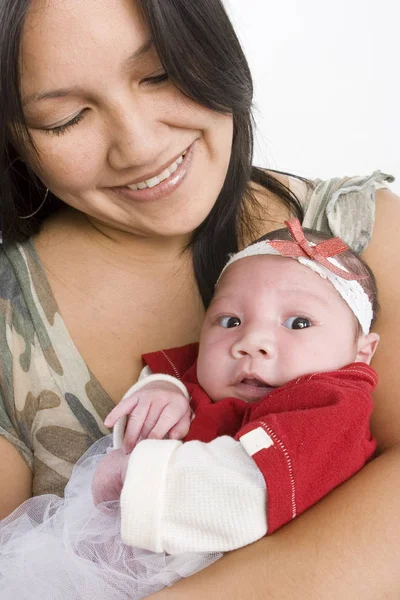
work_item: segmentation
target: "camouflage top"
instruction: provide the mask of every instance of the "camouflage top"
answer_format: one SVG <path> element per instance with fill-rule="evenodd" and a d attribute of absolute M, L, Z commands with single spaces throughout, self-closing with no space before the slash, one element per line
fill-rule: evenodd
<path fill-rule="evenodd" d="M 102 421 L 115 405 L 85 364 L 67 330 L 32 241 L 0 249 L 0 434 L 13 444 L 33 471 L 33 494 L 55 493 L 61 495 L 75 463 L 93 442 L 108 433 Z M 334 179 L 324 182 L 317 180 L 311 188 L 296 179 L 291 179 L 291 186 L 303 199 L 305 211 L 304 225 L 339 235 L 356 251 L 361 253 L 368 244 L 373 229 L 375 190 L 394 178 L 376 171 L 369 177 Z"/>

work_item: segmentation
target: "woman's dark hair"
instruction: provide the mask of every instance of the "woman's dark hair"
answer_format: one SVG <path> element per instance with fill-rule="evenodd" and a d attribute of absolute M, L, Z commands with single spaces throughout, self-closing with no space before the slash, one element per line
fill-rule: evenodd
<path fill-rule="evenodd" d="M 378 291 L 375 277 L 372 271 L 365 261 L 356 253 L 350 248 L 334 257 L 336 260 L 351 273 L 364 277 L 359 282 L 371 302 L 373 315 L 372 316 L 371 326 L 375 323 L 379 310 Z M 252 243 L 268 240 L 293 240 L 287 228 L 282 228 L 270 232 Z M 308 228 L 302 228 L 307 240 L 316 244 L 322 241 L 333 238 L 324 233 Z M 357 319 L 357 337 L 362 333 L 362 329 Z"/>
<path fill-rule="evenodd" d="M 224 114 L 232 114 L 234 130 L 231 158 L 223 187 L 211 212 L 194 233 L 191 243 L 195 274 L 204 303 L 207 307 L 212 296 L 214 285 L 229 253 L 237 251 L 239 237 L 254 237 L 254 210 L 249 207 L 257 208 L 257 199 L 251 189 L 251 181 L 276 194 L 292 213 L 302 219 L 302 209 L 295 195 L 271 173 L 252 166 L 253 148 L 253 125 L 251 112 L 253 89 L 250 71 L 236 34 L 220 0 L 137 0 L 147 22 L 159 57 L 172 82 L 185 94 L 200 105 Z M 54 196 L 29 220 L 20 217 L 31 213 L 41 205 L 45 190 L 26 162 L 19 160 L 24 148 L 34 155 L 34 147 L 24 122 L 19 85 L 19 60 L 21 40 L 25 18 L 31 4 L 30 0 L 1 0 L 0 7 L 0 187 L 1 202 L 0 225 L 5 243 L 23 240 L 35 233 L 48 215 L 58 209 L 61 204 Z"/>

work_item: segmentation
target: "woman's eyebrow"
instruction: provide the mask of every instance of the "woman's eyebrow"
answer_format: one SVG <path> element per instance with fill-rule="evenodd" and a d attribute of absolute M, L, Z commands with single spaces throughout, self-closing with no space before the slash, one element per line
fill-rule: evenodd
<path fill-rule="evenodd" d="M 22 104 L 24 108 L 31 104 L 38 102 L 45 99 L 58 98 L 69 96 L 76 96 L 84 90 L 78 86 L 74 86 L 69 88 L 62 88 L 48 91 L 40 93 L 35 93 L 23 98 Z"/>
<path fill-rule="evenodd" d="M 83 92 L 82 88 L 79 85 L 67 88 L 61 88 L 40 93 L 34 93 L 24 98 L 23 99 L 22 104 L 24 108 L 31 104 L 38 102 L 45 99 L 59 98 L 67 96 L 76 96 Z M 153 39 L 148 39 L 130 56 L 126 59 L 125 64 L 126 68 L 131 67 L 133 63 L 151 50 L 153 46 Z"/>
<path fill-rule="evenodd" d="M 144 42 L 131 56 L 126 59 L 125 64 L 125 68 L 129 68 L 134 65 L 131 64 L 134 63 L 140 58 L 141 58 L 150 51 L 153 47 L 153 40 L 150 38 Z"/>

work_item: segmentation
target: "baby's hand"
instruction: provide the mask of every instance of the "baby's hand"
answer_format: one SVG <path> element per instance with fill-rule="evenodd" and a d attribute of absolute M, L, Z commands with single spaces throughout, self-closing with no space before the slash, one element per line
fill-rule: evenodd
<path fill-rule="evenodd" d="M 167 436 L 171 439 L 181 439 L 187 435 L 191 419 L 191 410 L 188 400 L 180 390 L 172 383 L 159 381 L 146 385 L 130 395 L 123 398 L 107 417 L 104 422 L 107 428 L 113 427 L 122 416 L 128 416 L 122 447 L 123 452 L 130 453 L 138 441 L 145 439 L 162 439 Z"/>
<path fill-rule="evenodd" d="M 104 457 L 99 464 L 95 472 L 92 484 L 92 493 L 95 506 L 102 502 L 119 500 L 125 478 L 128 465 L 129 457 L 120 450 L 113 450 Z"/>

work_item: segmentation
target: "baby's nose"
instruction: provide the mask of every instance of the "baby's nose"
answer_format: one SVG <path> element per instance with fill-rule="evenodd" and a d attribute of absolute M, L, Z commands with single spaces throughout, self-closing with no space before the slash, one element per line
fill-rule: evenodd
<path fill-rule="evenodd" d="M 245 335 L 235 342 L 232 347 L 232 354 L 234 358 L 240 358 L 246 356 L 250 356 L 254 358 L 259 357 L 272 357 L 274 353 L 274 345 L 271 339 L 269 339 L 265 336 L 261 336 L 255 332 L 254 333 Z"/>

